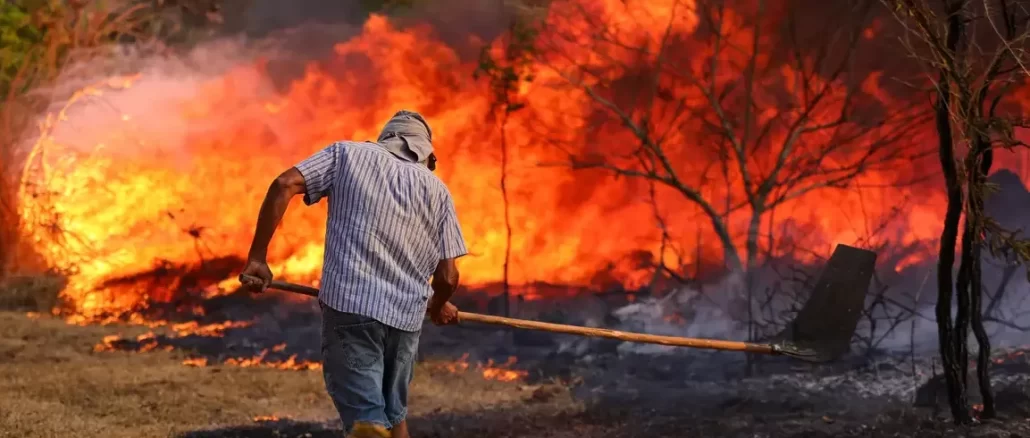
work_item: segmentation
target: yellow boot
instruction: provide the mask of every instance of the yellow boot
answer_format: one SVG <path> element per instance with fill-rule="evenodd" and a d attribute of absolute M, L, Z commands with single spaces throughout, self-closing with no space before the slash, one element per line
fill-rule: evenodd
<path fill-rule="evenodd" d="M 351 431 L 346 438 L 390 438 L 391 435 L 388 429 L 380 425 L 362 422 L 355 422 Z"/>

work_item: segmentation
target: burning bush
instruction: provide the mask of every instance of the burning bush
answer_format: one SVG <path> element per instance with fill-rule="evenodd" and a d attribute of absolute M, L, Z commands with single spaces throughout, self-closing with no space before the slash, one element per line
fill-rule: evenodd
<path fill-rule="evenodd" d="M 22 176 L 28 152 L 25 142 L 37 127 L 37 116 L 43 113 L 54 99 L 60 100 L 64 91 L 61 83 L 75 67 L 108 56 L 112 47 L 129 45 L 148 50 L 158 48 L 161 40 L 181 38 L 183 27 L 178 25 L 185 21 L 195 23 L 189 30 L 217 18 L 211 15 L 211 8 L 178 8 L 180 2 L 101 2 L 97 1 L 37 2 L 14 1 L 0 3 L 0 26 L 4 33 L 3 55 L 0 59 L 0 177 L 0 278 L 8 274 L 51 267 L 48 260 L 39 258 L 34 241 L 22 242 L 19 197 L 25 196 Z M 190 20 L 190 14 L 199 14 L 208 20 Z"/>

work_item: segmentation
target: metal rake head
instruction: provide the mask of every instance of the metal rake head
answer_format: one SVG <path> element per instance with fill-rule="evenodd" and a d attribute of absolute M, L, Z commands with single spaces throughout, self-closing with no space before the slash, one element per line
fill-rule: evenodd
<path fill-rule="evenodd" d="M 778 354 L 811 362 L 827 362 L 846 354 L 850 349 L 850 344 L 865 305 L 865 299 L 875 267 L 876 256 L 874 252 L 845 245 L 838 244 L 820 276 L 811 295 L 793 321 L 779 334 L 774 339 L 773 348 Z"/>

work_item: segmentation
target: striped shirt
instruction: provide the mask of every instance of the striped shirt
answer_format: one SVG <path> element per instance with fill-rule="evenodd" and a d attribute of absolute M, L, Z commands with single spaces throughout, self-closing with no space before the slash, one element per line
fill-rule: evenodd
<path fill-rule="evenodd" d="M 327 196 L 329 207 L 319 300 L 338 311 L 363 315 L 400 330 L 413 332 L 420 329 L 432 291 L 428 280 L 440 260 L 464 256 L 467 252 L 449 189 L 424 165 L 399 159 L 376 143 L 338 142 L 323 149 L 295 166 L 303 176 L 306 184 L 305 203 L 310 206 Z"/>

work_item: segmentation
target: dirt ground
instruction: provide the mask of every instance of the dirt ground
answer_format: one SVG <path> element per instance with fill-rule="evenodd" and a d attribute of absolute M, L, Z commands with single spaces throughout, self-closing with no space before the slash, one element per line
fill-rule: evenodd
<path fill-rule="evenodd" d="M 93 347 L 105 334 L 143 332 L 147 329 L 106 326 L 73 326 L 48 317 L 31 318 L 20 312 L 0 312 L 0 437 L 328 437 L 341 435 L 332 407 L 322 388 L 321 371 L 291 371 L 218 365 L 205 367 L 183 366 L 180 352 L 93 352 Z M 589 388 L 572 388 L 554 383 L 532 384 L 490 381 L 473 372 L 451 373 L 430 362 L 421 364 L 412 390 L 410 421 L 415 437 L 829 437 L 833 436 L 930 437 L 947 436 L 1030 437 L 1030 416 L 1009 415 L 999 422 L 961 430 L 905 405 L 883 406 L 879 413 L 830 411 L 812 402 L 787 406 L 742 395 L 731 403 L 697 407 L 686 393 L 675 399 L 649 397 L 647 390 L 633 398 L 592 395 Z"/>

